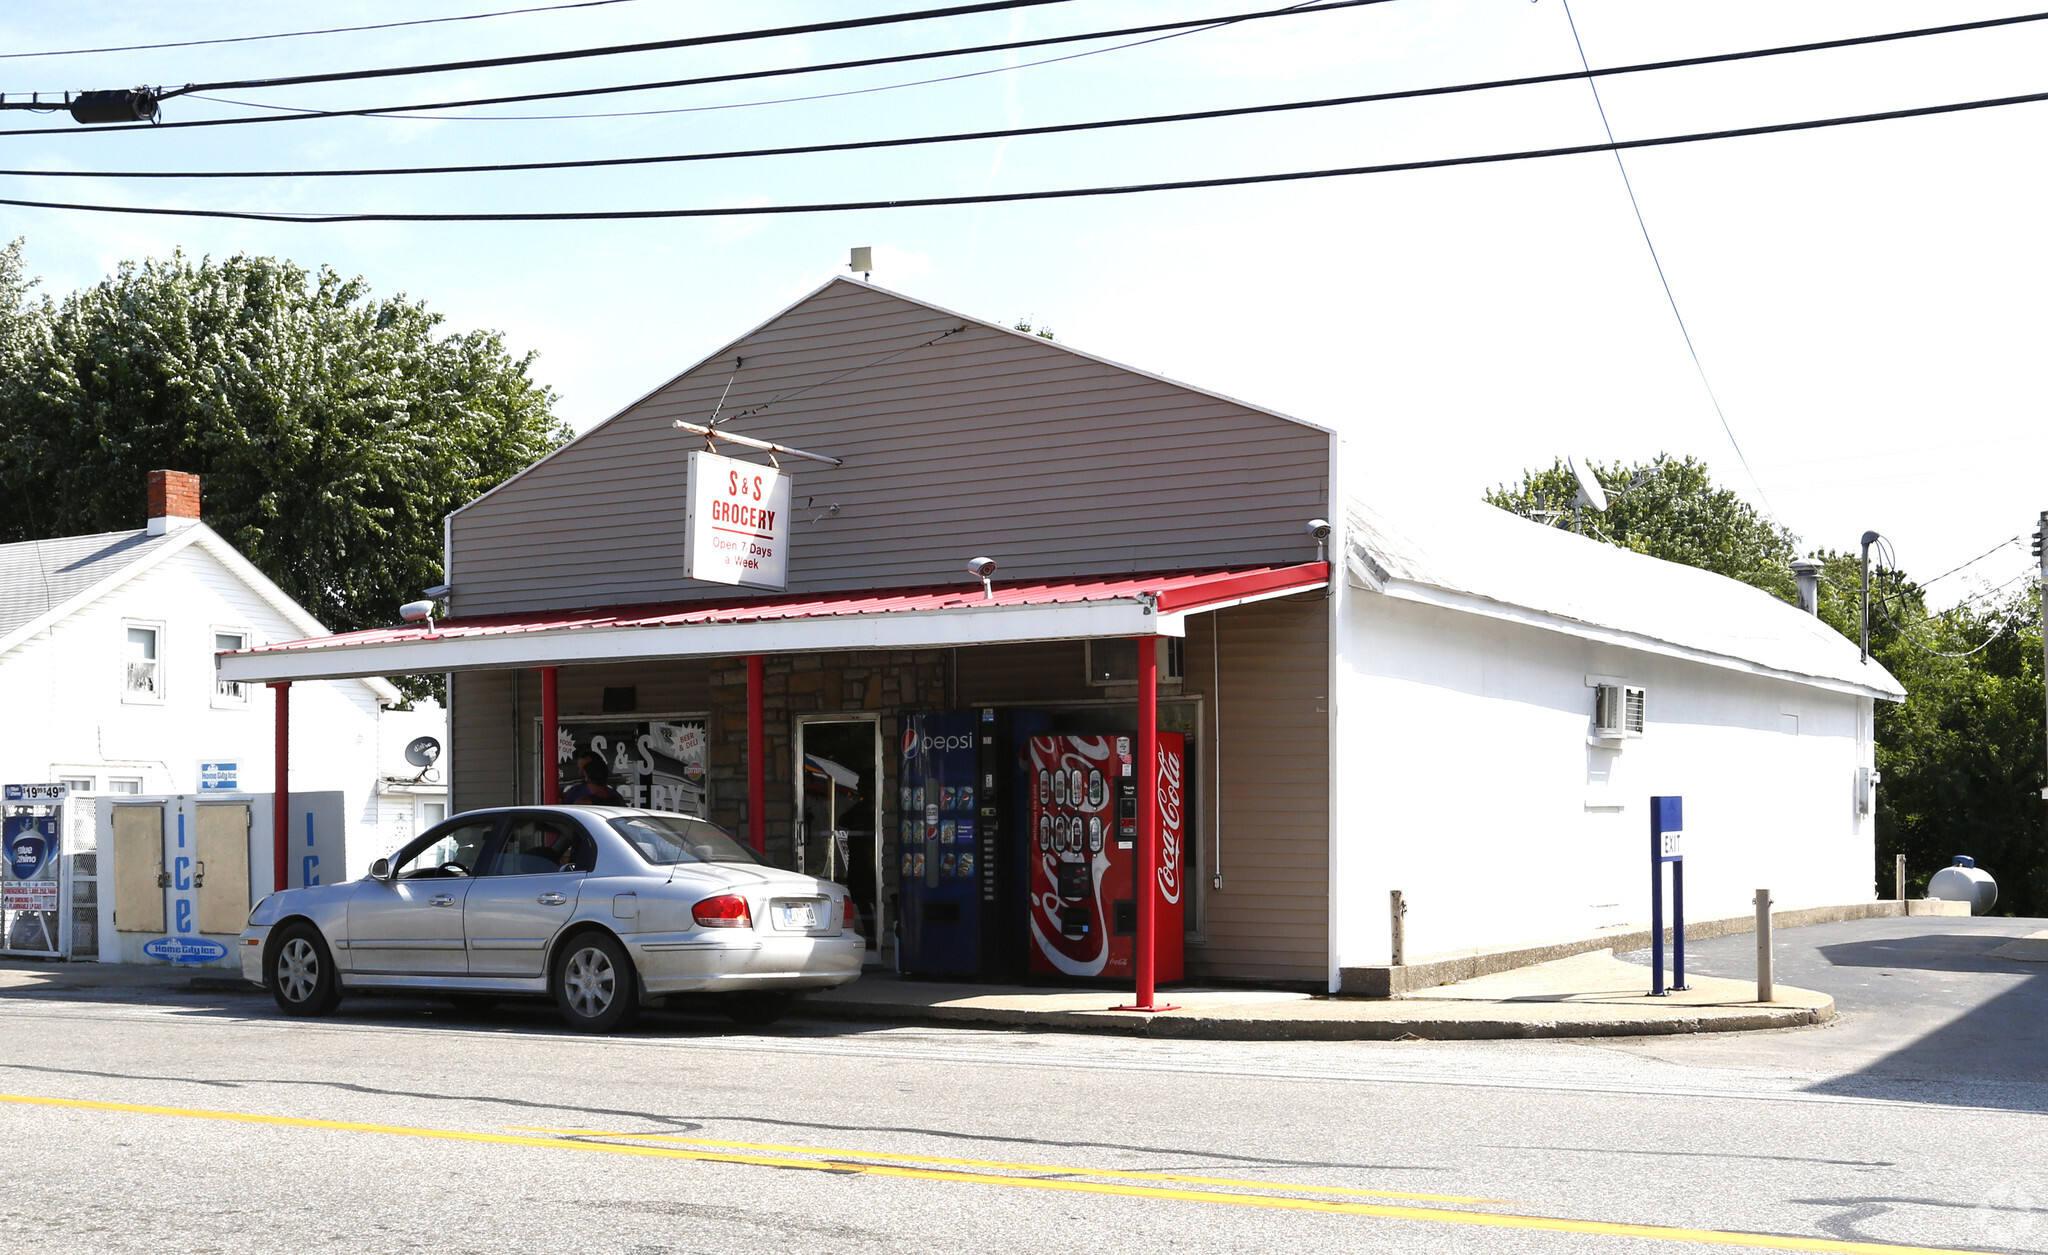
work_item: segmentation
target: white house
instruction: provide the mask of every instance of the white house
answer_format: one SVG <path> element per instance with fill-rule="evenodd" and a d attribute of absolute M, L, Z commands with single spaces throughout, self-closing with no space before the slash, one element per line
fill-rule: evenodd
<path fill-rule="evenodd" d="M 201 764 L 232 764 L 238 793 L 273 791 L 274 696 L 266 687 L 217 679 L 215 654 L 323 631 L 320 624 L 199 518 L 197 476 L 161 471 L 150 474 L 150 518 L 142 529 L 0 545 L 0 777 L 11 783 L 67 782 L 83 803 L 71 806 L 66 844 L 73 853 L 93 849 L 92 795 L 177 795 L 199 793 Z M 288 780 L 291 793 L 338 791 L 345 796 L 349 871 L 354 872 L 439 812 L 424 807 L 445 806 L 445 785 L 403 762 L 406 741 L 425 734 L 443 739 L 439 709 L 397 713 L 387 730 L 382 707 L 402 700 L 396 689 L 379 677 L 298 686 L 290 711 L 292 739 L 301 747 Z"/>

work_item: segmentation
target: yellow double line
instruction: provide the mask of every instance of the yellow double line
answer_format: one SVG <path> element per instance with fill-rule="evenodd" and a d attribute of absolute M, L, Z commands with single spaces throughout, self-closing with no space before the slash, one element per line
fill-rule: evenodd
<path fill-rule="evenodd" d="M 489 1133 L 0 1093 L 0 1103 L 282 1127 L 729 1164 L 1200 1203 L 1289 1211 L 1359 1215 L 1384 1219 L 1547 1232 L 1624 1237 L 1768 1250 L 1836 1253 L 1840 1255 L 1971 1255 L 1951 1249 L 1570 1219 L 1505 1213 L 1175 1188 L 1137 1183 L 1142 1180 L 1471 1203 L 1485 1200 L 1249 1181 L 926 1157 L 617 1133 L 541 1136 L 524 1133 Z M 962 1167 L 1061 1172 L 1119 1180 L 1095 1181 L 1004 1175 Z M 843 1155 L 899 1161 L 887 1163 L 789 1157 L 791 1152 L 806 1155 Z M 635 1138 L 634 1142 L 587 1140 L 591 1137 Z M 654 1137 L 668 1144 L 643 1144 Z M 908 1163 L 951 1166 L 899 1166 Z"/>

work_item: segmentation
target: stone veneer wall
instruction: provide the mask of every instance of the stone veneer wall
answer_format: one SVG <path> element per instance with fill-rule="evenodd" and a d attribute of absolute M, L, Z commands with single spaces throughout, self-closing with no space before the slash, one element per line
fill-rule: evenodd
<path fill-rule="evenodd" d="M 763 664 L 766 743 L 766 843 L 769 862 L 786 868 L 794 864 L 793 743 L 796 716 L 837 712 L 874 712 L 882 715 L 884 897 L 895 889 L 897 754 L 893 752 L 901 731 L 900 715 L 950 710 L 948 650 L 769 655 Z M 715 662 L 711 668 L 707 771 L 711 782 L 712 819 L 744 837 L 747 833 L 747 668 L 743 657 Z"/>

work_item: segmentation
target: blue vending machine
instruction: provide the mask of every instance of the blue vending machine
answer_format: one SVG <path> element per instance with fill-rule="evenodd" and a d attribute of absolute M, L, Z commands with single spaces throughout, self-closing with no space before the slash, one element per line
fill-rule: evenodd
<path fill-rule="evenodd" d="M 912 715 L 905 720 L 898 764 L 899 969 L 906 974 L 968 976 L 982 972 L 981 901 L 986 859 L 992 852 L 982 830 L 976 716 L 971 713 Z"/>

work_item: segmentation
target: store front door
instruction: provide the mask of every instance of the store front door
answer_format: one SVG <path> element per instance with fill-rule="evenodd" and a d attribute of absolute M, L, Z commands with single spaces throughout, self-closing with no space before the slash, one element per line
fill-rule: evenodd
<path fill-rule="evenodd" d="M 804 872 L 848 886 L 859 914 L 859 929 L 873 955 L 880 956 L 886 926 L 880 898 L 880 832 L 882 787 L 880 722 L 877 716 L 834 716 L 800 719 L 796 731 L 796 841 L 799 865 Z"/>

